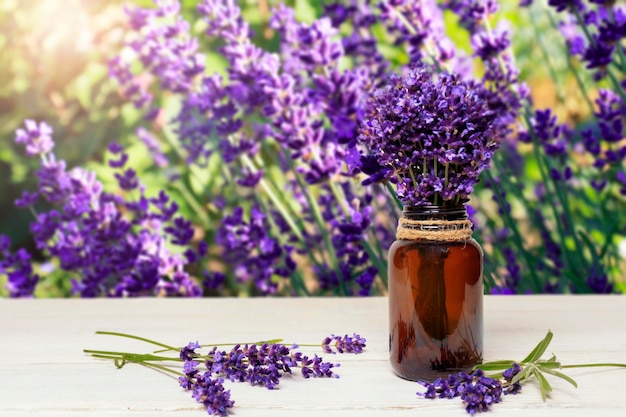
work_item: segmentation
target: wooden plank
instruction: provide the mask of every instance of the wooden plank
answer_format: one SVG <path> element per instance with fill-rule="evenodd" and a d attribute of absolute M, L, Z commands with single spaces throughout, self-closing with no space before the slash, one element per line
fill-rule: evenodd
<path fill-rule="evenodd" d="M 82 353 L 83 348 L 150 351 L 150 347 L 139 342 L 94 334 L 97 329 L 133 333 L 179 346 L 198 339 L 202 343 L 250 341 L 281 337 L 288 343 L 319 343 L 325 335 L 357 332 L 368 339 L 367 351 L 360 355 L 329 355 L 316 348 L 303 348 L 306 352 L 322 354 L 325 359 L 341 363 L 339 379 L 305 380 L 298 375 L 283 378 L 279 389 L 272 391 L 243 384 L 227 384 L 235 403 L 234 416 L 365 416 L 465 415 L 459 400 L 424 400 L 414 395 L 420 388 L 417 384 L 395 377 L 388 364 L 387 298 L 365 298 L 149 299 L 109 300 L 0 300 L 0 416 L 19 416 L 37 414 L 49 416 L 104 416 L 132 413 L 138 416 L 182 416 L 205 415 L 205 411 L 172 379 L 143 367 L 130 365 L 119 371 L 109 362 L 94 359 Z M 551 349 L 563 363 L 626 362 L 626 298 L 617 296 L 517 296 L 513 297 L 485 297 L 485 359 L 522 359 L 550 328 L 555 334 Z M 537 386 L 527 385 L 522 395 L 507 397 L 493 409 L 511 415 L 557 416 L 624 415 L 626 405 L 621 400 L 621 388 L 626 380 L 626 369 L 567 370 L 579 383 L 578 390 L 559 380 L 553 380 L 554 392 L 548 403 L 542 403 Z"/>

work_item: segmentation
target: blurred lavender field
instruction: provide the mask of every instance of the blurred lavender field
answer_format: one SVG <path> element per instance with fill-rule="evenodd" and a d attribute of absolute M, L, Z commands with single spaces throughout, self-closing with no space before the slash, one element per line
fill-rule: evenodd
<path fill-rule="evenodd" d="M 576 0 L 512 1 L 473 0 L 215 1 L 82 1 L 5 0 L 0 6 L 0 86 L 0 295 L 16 297 L 327 295 L 367 296 L 386 293 L 386 251 L 394 238 L 401 202 L 392 190 L 393 170 L 379 164 L 359 142 L 368 97 L 394 73 L 403 74 L 416 65 L 426 65 L 433 74 L 449 72 L 482 85 L 493 97 L 491 105 L 498 113 L 499 148 L 474 188 L 470 202 L 475 237 L 485 249 L 485 284 L 490 293 L 623 293 L 626 289 L 626 137 L 626 8 L 621 2 Z"/>

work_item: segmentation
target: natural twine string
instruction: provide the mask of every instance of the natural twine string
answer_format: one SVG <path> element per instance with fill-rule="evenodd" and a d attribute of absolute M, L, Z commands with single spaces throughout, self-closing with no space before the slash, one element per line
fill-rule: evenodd
<path fill-rule="evenodd" d="M 396 233 L 396 239 L 401 240 L 425 240 L 449 242 L 462 241 L 466 241 L 472 237 L 472 222 L 469 220 L 411 220 L 401 216 Z"/>

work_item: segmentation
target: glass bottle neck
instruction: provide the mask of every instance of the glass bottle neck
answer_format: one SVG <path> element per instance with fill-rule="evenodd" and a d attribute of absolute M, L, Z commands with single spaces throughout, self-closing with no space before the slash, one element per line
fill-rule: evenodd
<path fill-rule="evenodd" d="M 460 203 L 458 206 L 446 206 L 446 207 L 434 205 L 420 206 L 405 206 L 403 209 L 403 217 L 404 217 L 410 220 L 447 220 L 451 221 L 456 220 L 464 220 L 468 219 L 466 207 L 464 203 Z"/>

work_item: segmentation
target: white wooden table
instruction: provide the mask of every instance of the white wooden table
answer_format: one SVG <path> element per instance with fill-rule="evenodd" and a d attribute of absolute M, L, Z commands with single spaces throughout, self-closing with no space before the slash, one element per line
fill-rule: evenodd
<path fill-rule="evenodd" d="M 415 396 L 420 386 L 394 376 L 388 362 L 387 298 L 354 299 L 338 298 L 276 299 L 248 299 L 9 300 L 0 298 L 0 416 L 38 415 L 51 417 L 132 415 L 141 416 L 203 416 L 207 412 L 171 379 L 152 370 L 133 364 L 117 370 L 111 362 L 90 358 L 81 351 L 85 348 L 150 352 L 152 347 L 135 341 L 93 334 L 97 329 L 133 333 L 177 346 L 198 340 L 202 343 L 236 342 L 283 337 L 285 342 L 318 343 L 328 334 L 359 333 L 368 339 L 366 351 L 360 355 L 323 355 L 325 359 L 341 363 L 339 379 L 282 378 L 279 389 L 273 391 L 240 383 L 226 383 L 236 404 L 231 413 L 235 417 L 284 416 L 467 416 L 459 400 L 428 400 Z M 485 360 L 522 359 L 550 328 L 555 334 L 550 350 L 564 363 L 626 362 L 626 296 L 488 296 L 485 302 Z M 626 369 L 567 369 L 580 385 L 577 390 L 561 380 L 552 379 L 554 390 L 550 400 L 543 404 L 537 386 L 527 384 L 522 395 L 505 397 L 488 415 L 517 416 L 626 416 L 625 392 Z M 315 348 L 306 348 L 307 353 L 322 352 Z"/>

